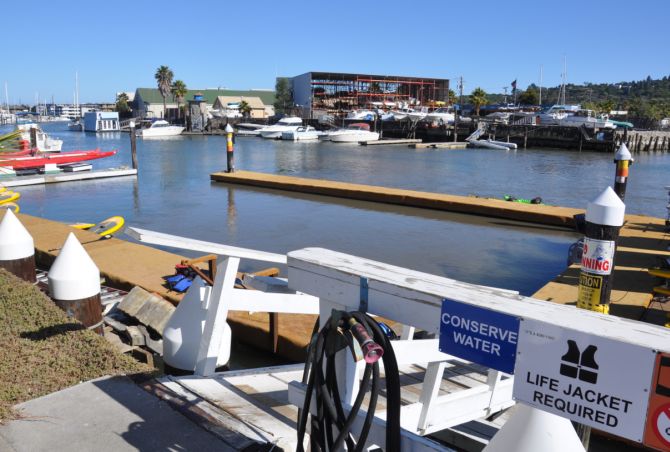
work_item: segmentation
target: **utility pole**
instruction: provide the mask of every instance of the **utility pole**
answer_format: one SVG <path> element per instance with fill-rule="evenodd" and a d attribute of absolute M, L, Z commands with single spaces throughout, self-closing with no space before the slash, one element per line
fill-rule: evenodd
<path fill-rule="evenodd" d="M 455 109 L 454 122 L 454 126 L 453 141 L 457 143 L 458 137 L 457 129 L 458 125 L 458 120 L 461 113 L 462 106 L 463 86 L 463 79 L 461 75 L 458 82 L 459 96 L 459 101 L 458 108 L 457 112 Z"/>

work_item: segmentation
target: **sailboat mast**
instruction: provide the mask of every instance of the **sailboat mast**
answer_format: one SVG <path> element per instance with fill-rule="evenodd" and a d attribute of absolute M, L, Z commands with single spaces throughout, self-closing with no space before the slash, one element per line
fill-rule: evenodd
<path fill-rule="evenodd" d="M 542 92 L 543 74 L 543 67 L 541 64 L 540 69 L 540 74 L 539 93 L 539 104 L 541 107 L 542 103 Z"/>

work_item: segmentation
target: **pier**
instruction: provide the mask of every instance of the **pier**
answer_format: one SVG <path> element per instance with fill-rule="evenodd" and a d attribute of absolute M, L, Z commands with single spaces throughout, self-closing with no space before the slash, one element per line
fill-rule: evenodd
<path fill-rule="evenodd" d="M 0 184 L 6 187 L 15 187 L 48 184 L 86 180 L 103 179 L 108 178 L 137 176 L 137 169 L 125 168 L 111 168 L 107 169 L 80 172 L 49 174 L 41 174 L 30 176 L 10 176 L 0 178 Z"/>
<path fill-rule="evenodd" d="M 574 226 L 574 215 L 584 212 L 580 209 L 540 205 L 531 205 L 495 199 L 461 196 L 350 183 L 317 179 L 312 179 L 244 171 L 232 173 L 220 172 L 211 174 L 212 181 L 241 185 L 246 185 L 305 193 L 383 203 L 477 215 L 570 228 Z"/>

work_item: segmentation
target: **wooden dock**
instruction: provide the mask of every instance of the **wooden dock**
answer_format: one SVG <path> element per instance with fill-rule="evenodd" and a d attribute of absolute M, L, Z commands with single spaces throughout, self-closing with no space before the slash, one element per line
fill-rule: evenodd
<path fill-rule="evenodd" d="M 55 174 L 42 174 L 26 176 L 16 176 L 0 177 L 0 185 L 7 187 L 15 187 L 47 184 L 108 178 L 137 176 L 137 169 L 123 168 L 112 168 L 108 169 L 78 172 L 63 172 Z"/>
<path fill-rule="evenodd" d="M 467 142 L 433 142 L 429 143 L 418 143 L 410 145 L 409 147 L 420 149 L 428 148 L 441 149 L 465 149 L 469 146 Z"/>
<path fill-rule="evenodd" d="M 423 141 L 420 139 L 379 139 L 381 140 L 369 141 L 362 141 L 358 143 L 361 145 L 367 146 L 384 145 L 392 145 L 413 144 L 420 143 Z"/>
<path fill-rule="evenodd" d="M 234 173 L 219 172 L 211 174 L 211 180 L 224 183 L 254 186 L 321 195 L 421 208 L 462 213 L 570 228 L 574 225 L 574 215 L 585 212 L 580 209 L 542 205 L 534 205 L 504 201 L 496 199 L 462 196 L 426 192 L 325 180 L 294 177 L 244 171 L 238 171 Z"/>

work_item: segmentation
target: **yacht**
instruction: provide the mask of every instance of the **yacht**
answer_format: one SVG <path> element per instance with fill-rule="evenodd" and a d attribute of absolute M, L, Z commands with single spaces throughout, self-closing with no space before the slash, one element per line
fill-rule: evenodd
<path fill-rule="evenodd" d="M 268 138 L 277 139 L 282 137 L 282 133 L 288 131 L 293 131 L 297 130 L 297 128 L 302 126 L 302 119 L 297 117 L 286 117 L 279 120 L 276 124 L 265 127 L 258 130 L 261 137 L 264 138 Z"/>
<path fill-rule="evenodd" d="M 348 113 L 346 117 L 347 119 L 364 120 L 373 121 L 376 117 L 376 112 L 369 110 L 353 110 Z"/>
<path fill-rule="evenodd" d="M 440 107 L 429 113 L 424 117 L 424 121 L 435 122 L 441 122 L 444 124 L 453 124 L 455 119 L 453 107 Z"/>
<path fill-rule="evenodd" d="M 350 142 L 371 141 L 375 141 L 379 140 L 379 133 L 370 131 L 370 126 L 365 123 L 354 123 L 343 129 L 339 129 L 328 133 L 323 139 L 335 142 Z"/>
<path fill-rule="evenodd" d="M 322 132 L 317 131 L 314 127 L 308 126 L 300 126 L 296 130 L 286 131 L 282 132 L 281 139 L 291 141 L 313 141 L 318 140 Z"/>
<path fill-rule="evenodd" d="M 84 126 L 80 118 L 78 118 L 68 123 L 68 129 L 71 131 L 82 131 L 84 130 Z"/>
<path fill-rule="evenodd" d="M 185 128 L 181 126 L 170 125 L 167 121 L 163 120 L 155 120 L 148 128 L 137 130 L 136 134 L 142 138 L 153 137 L 157 137 L 176 136 L 180 135 Z"/>
<path fill-rule="evenodd" d="M 558 104 L 551 107 L 538 115 L 536 119 L 537 124 L 544 125 L 559 125 L 560 121 L 561 120 L 575 113 L 582 108 L 580 105 L 568 105 Z"/>
<path fill-rule="evenodd" d="M 583 126 L 589 128 L 608 128 L 613 129 L 617 127 L 613 122 L 605 118 L 598 118 L 592 110 L 580 109 L 570 115 L 561 118 L 558 122 L 560 126 L 566 126 L 579 127 Z"/>
<path fill-rule="evenodd" d="M 21 139 L 30 142 L 31 140 L 31 129 L 34 128 L 37 130 L 36 137 L 36 148 L 41 152 L 61 152 L 63 141 L 58 139 L 52 138 L 45 132 L 41 128 L 38 124 L 32 123 L 25 123 L 23 124 L 16 124 L 16 130 L 21 130 Z"/>

